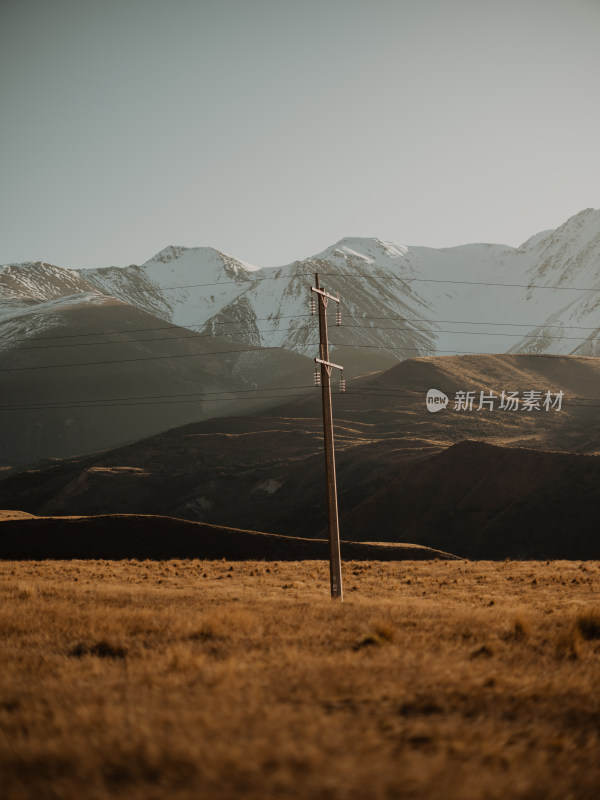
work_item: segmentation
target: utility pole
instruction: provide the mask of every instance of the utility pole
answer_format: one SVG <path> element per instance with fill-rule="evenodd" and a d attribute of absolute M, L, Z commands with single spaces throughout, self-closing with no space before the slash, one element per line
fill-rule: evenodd
<path fill-rule="evenodd" d="M 342 371 L 340 389 L 344 391 L 343 367 L 329 361 L 329 351 L 326 309 L 329 300 L 338 303 L 337 324 L 341 324 L 341 313 L 339 308 L 340 298 L 327 293 L 320 285 L 318 273 L 315 273 L 315 287 L 311 287 L 311 291 L 318 299 L 320 346 L 319 358 L 315 358 L 315 382 L 322 386 L 322 398 L 326 484 L 329 541 L 331 598 L 343 600 L 337 494 L 331 390 L 331 376 L 334 368 Z M 311 313 L 315 312 L 314 298 L 311 294 Z"/>

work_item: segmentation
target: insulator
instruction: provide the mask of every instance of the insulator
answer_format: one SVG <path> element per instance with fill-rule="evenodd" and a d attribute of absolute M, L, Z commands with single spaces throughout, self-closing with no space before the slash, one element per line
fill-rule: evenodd
<path fill-rule="evenodd" d="M 342 373 L 340 377 L 340 392 L 345 392 L 346 390 L 346 381 Z"/>
<path fill-rule="evenodd" d="M 311 296 L 310 303 L 310 312 L 313 316 L 316 312 L 316 304 L 314 296 Z"/>
<path fill-rule="evenodd" d="M 320 386 L 321 384 L 321 375 L 320 370 L 319 368 L 315 368 L 314 374 L 314 378 L 315 386 Z"/>
<path fill-rule="evenodd" d="M 339 305 L 339 303 L 337 308 L 336 315 L 336 325 L 339 326 L 342 324 L 342 318 L 341 309 Z"/>

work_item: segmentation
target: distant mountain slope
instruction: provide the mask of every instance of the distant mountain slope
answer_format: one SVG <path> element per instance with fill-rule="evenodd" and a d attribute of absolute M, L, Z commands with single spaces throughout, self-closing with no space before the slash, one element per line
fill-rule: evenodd
<path fill-rule="evenodd" d="M 492 244 L 472 244 L 442 249 L 400 245 L 373 238 L 346 238 L 311 257 L 278 268 L 260 269 L 209 247 L 168 247 L 141 266 L 110 267 L 92 270 L 66 270 L 40 262 L 0 267 L 0 315 L 3 304 L 53 299 L 78 292 L 102 292 L 180 326 L 197 328 L 254 345 L 282 347 L 312 356 L 315 323 L 307 314 L 314 272 L 319 271 L 327 288 L 341 297 L 346 326 L 332 334 L 332 342 L 346 358 L 354 375 L 374 362 L 379 369 L 408 357 L 437 353 L 484 352 L 538 352 L 595 354 L 598 348 L 600 277 L 600 211 L 586 208 L 555 230 L 536 234 L 518 248 Z"/>
<path fill-rule="evenodd" d="M 477 450 L 457 451 L 457 458 L 446 460 L 444 504 L 438 514 L 450 514 L 471 480 L 474 490 L 482 480 L 499 487 L 494 496 L 494 520 L 505 504 L 522 503 L 525 515 L 529 496 L 543 510 L 542 496 L 537 494 L 536 452 L 564 450 L 600 454 L 599 403 L 587 405 L 576 398 L 591 397 L 591 389 L 600 385 L 600 363 L 596 359 L 507 355 L 423 358 L 407 361 L 380 375 L 351 382 L 347 394 L 334 397 L 338 483 L 343 538 L 367 541 L 413 541 L 467 556 L 467 550 L 427 540 L 440 532 L 415 523 L 408 540 L 404 535 L 404 483 L 412 489 L 414 507 L 432 508 L 435 482 L 419 489 L 419 475 L 432 475 L 428 459 L 467 439 L 496 445 L 480 457 Z M 240 528 L 251 527 L 274 533 L 321 538 L 326 531 L 320 403 L 317 390 L 312 396 L 255 415 L 213 419 L 188 425 L 115 450 L 13 475 L 0 482 L 0 507 L 12 507 L 42 515 L 119 513 L 158 514 Z M 436 386 L 451 394 L 456 390 L 549 389 L 566 392 L 561 412 L 446 411 L 430 414 L 425 407 L 425 391 Z M 592 485 L 598 459 L 580 456 L 571 462 L 547 452 L 548 459 L 539 463 L 552 464 L 552 492 L 559 493 L 561 464 L 580 464 L 572 474 L 567 472 L 559 512 L 554 504 L 547 509 L 565 527 L 568 523 L 569 501 L 589 510 L 598 499 L 595 489 L 584 502 L 577 485 L 590 473 Z M 379 497 L 383 513 L 368 515 L 370 498 Z M 495 458 L 496 449 L 510 450 L 504 461 Z M 515 545 L 502 556 L 516 557 Z M 458 457 L 466 451 L 464 466 Z"/>
<path fill-rule="evenodd" d="M 562 297 L 563 302 L 555 306 L 544 322 L 524 335 L 523 339 L 515 343 L 512 352 L 528 352 L 569 353 L 581 355 L 597 355 L 600 351 L 600 211 L 586 209 L 568 220 L 555 231 L 549 231 L 525 243 L 521 248 L 528 265 L 527 277 L 531 283 L 564 287 L 579 286 L 586 291 L 574 291 L 570 289 L 542 290 L 542 294 L 547 293 L 553 300 Z M 530 292 L 527 299 L 531 299 L 534 293 Z"/>
<path fill-rule="evenodd" d="M 280 386 L 311 386 L 313 365 L 306 357 L 277 350 L 250 350 L 244 343 L 233 344 L 174 326 L 141 310 L 104 295 L 87 293 L 22 306 L 0 324 L 0 377 L 2 388 L 0 403 L 0 465 L 23 465 L 44 458 L 59 458 L 101 450 L 195 420 L 267 407 L 283 394 L 269 389 Z"/>
<path fill-rule="evenodd" d="M 8 264 L 0 267 L 0 297 L 3 303 L 9 300 L 49 300 L 78 293 L 92 292 L 96 289 L 85 277 L 81 271 L 64 268 L 38 261 L 19 264 Z"/>
<path fill-rule="evenodd" d="M 600 278 L 600 211 L 588 208 L 571 217 L 557 229 L 545 232 L 526 241 L 519 250 L 528 257 L 530 264 L 528 277 L 532 282 L 563 286 L 583 285 L 597 283 Z M 591 266 L 596 270 L 590 271 Z"/>
<path fill-rule="evenodd" d="M 530 331 L 511 348 L 510 352 L 549 353 L 568 353 L 585 356 L 600 356 L 600 287 L 580 293 L 565 305 L 548 317 L 543 324 Z"/>

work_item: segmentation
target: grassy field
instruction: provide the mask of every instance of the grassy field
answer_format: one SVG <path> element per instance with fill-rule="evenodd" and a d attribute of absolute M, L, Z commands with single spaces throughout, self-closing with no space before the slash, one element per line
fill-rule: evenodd
<path fill-rule="evenodd" d="M 324 562 L 91 561 L 0 562 L 0 793 L 3 799 L 62 800 L 244 798 L 377 799 L 382 798 L 563 800 L 600 797 L 600 562 L 345 562 L 345 603 L 328 600 L 328 571 Z"/>

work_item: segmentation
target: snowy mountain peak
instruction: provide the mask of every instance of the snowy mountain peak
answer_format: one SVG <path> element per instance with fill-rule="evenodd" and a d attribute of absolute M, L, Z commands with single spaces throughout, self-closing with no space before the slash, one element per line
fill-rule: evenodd
<path fill-rule="evenodd" d="M 246 277 L 248 272 L 257 271 L 257 267 L 242 261 L 215 248 L 206 246 L 200 247 L 188 247 L 169 245 L 143 264 L 144 268 L 151 267 L 160 264 L 175 266 L 179 269 L 183 265 L 189 268 L 194 268 L 206 271 L 224 270 L 227 276 L 235 278 Z"/>
<path fill-rule="evenodd" d="M 388 259 L 403 258 L 408 251 L 408 247 L 390 242 L 374 237 L 345 237 L 314 257 L 324 259 L 336 257 L 359 259 L 368 263 L 376 263 L 383 258 Z"/>
<path fill-rule="evenodd" d="M 600 234 L 600 210 L 596 210 L 592 208 L 588 208 L 570 217 L 553 232 L 564 238 L 566 236 L 579 236 L 583 233 L 588 240 L 596 235 Z"/>
<path fill-rule="evenodd" d="M 546 230 L 538 233 L 526 240 L 518 249 L 522 251 L 526 251 L 533 250 L 546 240 L 550 243 L 555 243 L 560 240 L 568 238 L 579 237 L 584 236 L 588 241 L 600 235 L 600 211 L 592 208 L 587 208 L 567 219 L 562 225 L 555 229 Z"/>
<path fill-rule="evenodd" d="M 220 263 L 224 260 L 233 258 L 225 254 L 215 248 L 207 246 L 189 247 L 169 245 L 145 262 L 144 266 L 151 264 L 161 263 L 166 264 L 177 261 L 194 259 L 198 261 Z"/>
<path fill-rule="evenodd" d="M 600 210 L 589 207 L 584 209 L 571 217 L 563 224 L 566 225 L 575 220 L 586 220 L 592 217 L 594 217 L 600 220 Z"/>
<path fill-rule="evenodd" d="M 162 250 L 146 262 L 146 264 L 153 263 L 167 263 L 179 259 L 184 253 L 190 249 L 185 247 L 179 246 L 169 245 Z"/>

